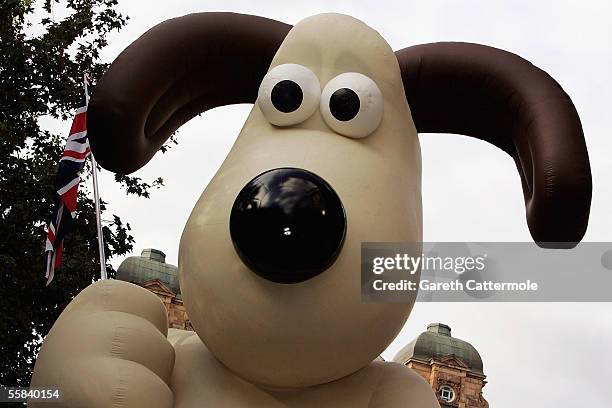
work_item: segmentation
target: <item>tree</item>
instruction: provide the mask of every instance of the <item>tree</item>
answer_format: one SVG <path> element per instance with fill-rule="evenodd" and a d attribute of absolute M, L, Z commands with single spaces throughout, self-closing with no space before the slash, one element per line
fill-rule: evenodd
<path fill-rule="evenodd" d="M 0 5 L 0 384 L 7 386 L 27 386 L 42 336 L 47 333 L 62 310 L 78 292 L 97 278 L 100 270 L 97 246 L 94 204 L 87 187 L 91 168 L 84 171 L 74 228 L 66 239 L 62 266 L 51 285 L 45 288 L 44 271 L 44 247 L 46 228 L 56 197 L 52 184 L 67 134 L 58 135 L 41 128 L 38 120 L 45 115 L 61 119 L 71 119 L 82 93 L 82 75 L 87 71 L 94 80 L 100 77 L 107 65 L 100 62 L 99 52 L 107 43 L 107 35 L 114 30 L 120 30 L 126 23 L 126 18 L 116 11 L 117 0 L 54 0 L 46 0 L 37 4 L 30 0 L 1 0 Z M 107 258 L 124 255 L 132 250 L 134 240 L 130 233 L 130 226 L 114 214 L 112 221 L 103 227 Z M 138 178 L 118 174 L 115 179 L 130 194 L 148 197 L 150 188 L 161 185 L 161 178 L 147 184 Z M 53 7 L 60 5 L 68 10 L 68 15 L 60 21 L 54 21 Z M 111 265 L 106 265 L 109 275 L 114 275 Z"/>

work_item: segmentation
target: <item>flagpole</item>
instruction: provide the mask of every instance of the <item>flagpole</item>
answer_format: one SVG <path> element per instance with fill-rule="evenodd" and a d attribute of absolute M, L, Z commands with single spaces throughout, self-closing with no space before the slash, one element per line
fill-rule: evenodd
<path fill-rule="evenodd" d="M 98 243 L 100 262 L 100 275 L 103 280 L 107 279 L 106 265 L 102 229 L 101 219 L 100 200 L 99 198 L 98 183 L 97 164 L 92 152 L 90 158 L 92 167 L 93 185 L 97 227 Z M 84 76 L 84 85 L 86 102 L 87 106 L 89 102 L 88 83 L 88 78 L 86 73 Z"/>

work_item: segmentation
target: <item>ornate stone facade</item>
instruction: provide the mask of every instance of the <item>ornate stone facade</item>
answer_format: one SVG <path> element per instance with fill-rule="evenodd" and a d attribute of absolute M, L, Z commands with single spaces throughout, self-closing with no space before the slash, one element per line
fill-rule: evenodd
<path fill-rule="evenodd" d="M 429 364 L 414 360 L 409 361 L 405 364 L 414 370 L 430 383 L 432 387 L 438 396 L 439 401 L 442 407 L 471 408 L 488 408 L 488 404 L 482 394 L 482 389 L 486 383 L 483 376 L 473 374 L 465 364 L 458 358 L 449 357 L 449 358 L 437 360 L 432 359 Z M 450 387 L 452 391 L 451 396 L 444 399 L 441 393 L 444 386 Z"/>
<path fill-rule="evenodd" d="M 403 364 L 414 370 L 430 384 L 435 392 L 442 408 L 488 408 L 489 404 L 483 396 L 482 390 L 486 383 L 480 357 L 476 350 L 467 342 L 450 336 L 450 327 L 439 323 L 428 325 L 428 331 L 422 334 L 398 353 L 394 360 Z"/>
<path fill-rule="evenodd" d="M 141 283 L 137 283 L 141 286 L 149 290 L 158 296 L 162 301 L 167 311 L 169 328 L 174 328 L 188 330 L 194 330 L 189 319 L 181 298 L 162 282 L 158 278 Z"/>
<path fill-rule="evenodd" d="M 160 298 L 167 310 L 169 327 L 178 329 L 193 330 L 184 306 L 178 280 L 178 271 L 176 266 L 169 264 L 165 262 L 165 255 L 162 251 L 154 249 L 146 249 L 142 251 L 141 256 L 133 256 L 129 257 L 122 262 L 117 271 L 116 279 L 128 281 L 143 287 L 149 290 Z"/>

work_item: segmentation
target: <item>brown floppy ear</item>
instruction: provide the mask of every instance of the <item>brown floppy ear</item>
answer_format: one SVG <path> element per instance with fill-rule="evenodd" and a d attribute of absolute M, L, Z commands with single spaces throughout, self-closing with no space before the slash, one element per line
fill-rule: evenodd
<path fill-rule="evenodd" d="M 432 43 L 407 48 L 396 52 L 409 105 L 418 132 L 457 133 L 487 141 L 507 152 L 515 161 L 521 178 L 525 201 L 528 225 L 534 241 L 543 247 L 573 247 L 581 240 L 587 228 L 592 189 L 589 159 L 580 120 L 572 101 L 556 81 L 543 71 L 516 55 L 491 47 L 467 43 Z"/>
<path fill-rule="evenodd" d="M 126 174 L 137 170 L 148 162 L 173 132 L 197 114 L 218 106 L 241 103 L 253 103 L 256 99 L 258 87 L 270 64 L 272 59 L 291 26 L 277 21 L 255 16 L 230 13 L 197 13 L 165 21 L 146 32 L 120 54 L 97 84 L 88 107 L 88 135 L 96 158 L 100 165 L 109 170 Z"/>

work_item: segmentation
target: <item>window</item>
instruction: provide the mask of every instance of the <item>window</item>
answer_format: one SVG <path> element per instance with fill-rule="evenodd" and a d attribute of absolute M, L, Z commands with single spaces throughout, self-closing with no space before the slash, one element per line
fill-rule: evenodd
<path fill-rule="evenodd" d="M 439 388 L 439 389 L 438 393 L 441 400 L 446 402 L 450 402 L 454 401 L 455 397 L 455 392 L 450 386 L 444 385 Z"/>

